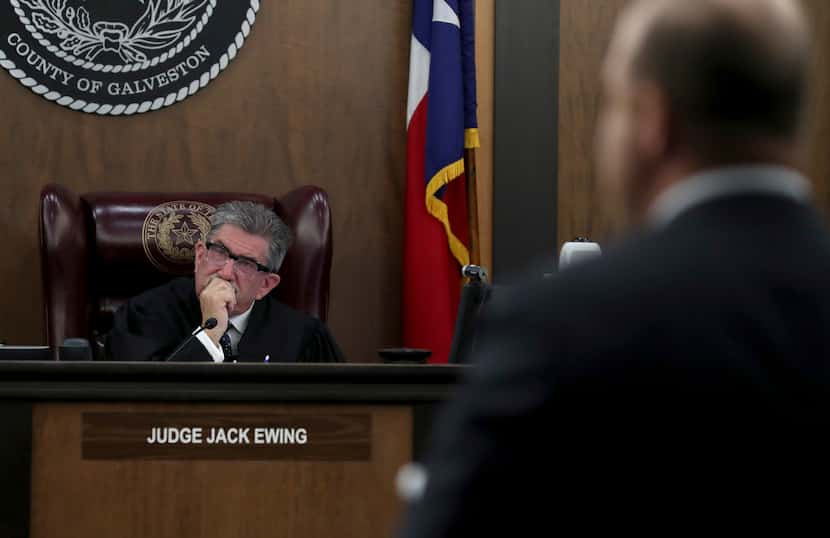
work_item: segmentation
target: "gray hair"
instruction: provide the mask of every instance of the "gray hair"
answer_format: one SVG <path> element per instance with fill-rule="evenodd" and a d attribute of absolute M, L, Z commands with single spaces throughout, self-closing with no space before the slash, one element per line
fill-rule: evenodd
<path fill-rule="evenodd" d="M 270 209 L 260 204 L 248 201 L 230 201 L 218 206 L 211 218 L 211 227 L 206 239 L 211 239 L 220 227 L 227 224 L 237 226 L 247 233 L 261 237 L 267 240 L 269 245 L 267 259 L 268 266 L 274 272 L 278 271 L 288 250 L 292 244 L 294 239 L 293 234 L 287 225 Z"/>

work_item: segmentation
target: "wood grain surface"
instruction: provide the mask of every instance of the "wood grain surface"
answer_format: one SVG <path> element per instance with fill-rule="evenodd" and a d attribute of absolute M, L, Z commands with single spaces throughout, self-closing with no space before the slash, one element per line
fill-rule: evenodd
<path fill-rule="evenodd" d="M 31 538 L 73 538 L 81 536 L 115 536 L 127 538 L 200 536 L 204 538 L 219 537 L 390 537 L 401 509 L 394 487 L 394 477 L 400 466 L 411 459 L 412 417 L 409 406 L 375 406 L 169 404 L 149 403 L 143 404 L 36 404 L 33 417 Z M 90 460 L 81 458 L 82 413 L 217 414 L 291 415 L 299 418 L 338 414 L 371 416 L 371 458 L 366 461 L 215 461 L 193 460 L 164 461 L 142 460 Z"/>

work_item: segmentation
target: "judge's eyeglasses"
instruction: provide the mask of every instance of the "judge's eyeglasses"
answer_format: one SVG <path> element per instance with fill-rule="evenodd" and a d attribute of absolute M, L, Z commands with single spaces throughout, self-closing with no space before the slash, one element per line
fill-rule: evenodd
<path fill-rule="evenodd" d="M 255 276 L 257 272 L 268 273 L 274 272 L 270 268 L 250 258 L 236 255 L 231 252 L 222 244 L 208 241 L 205 244 L 207 251 L 207 261 L 213 265 L 222 266 L 227 263 L 229 259 L 234 261 L 234 269 L 240 276 L 247 277 L 251 277 Z"/>

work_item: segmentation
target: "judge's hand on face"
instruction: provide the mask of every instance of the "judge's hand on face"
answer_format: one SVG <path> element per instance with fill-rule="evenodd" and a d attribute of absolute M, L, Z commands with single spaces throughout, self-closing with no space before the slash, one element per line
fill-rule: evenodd
<path fill-rule="evenodd" d="M 229 312 L 235 308 L 237 300 L 237 291 L 232 283 L 218 276 L 214 275 L 209 279 L 207 284 L 199 294 L 199 299 L 202 315 L 202 323 L 213 316 L 217 321 L 217 325 L 212 329 L 204 331 L 218 347 L 221 336 L 227 331 L 229 320 Z"/>

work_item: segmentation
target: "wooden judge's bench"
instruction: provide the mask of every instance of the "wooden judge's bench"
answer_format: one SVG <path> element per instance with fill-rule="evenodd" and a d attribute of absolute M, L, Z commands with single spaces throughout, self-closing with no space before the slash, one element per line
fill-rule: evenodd
<path fill-rule="evenodd" d="M 0 536 L 5 538 L 156 537 L 390 537 L 403 507 L 395 490 L 396 472 L 423 449 L 437 405 L 448 398 L 465 370 L 458 366 L 327 364 L 196 364 L 0 362 L 0 477 Z"/>

